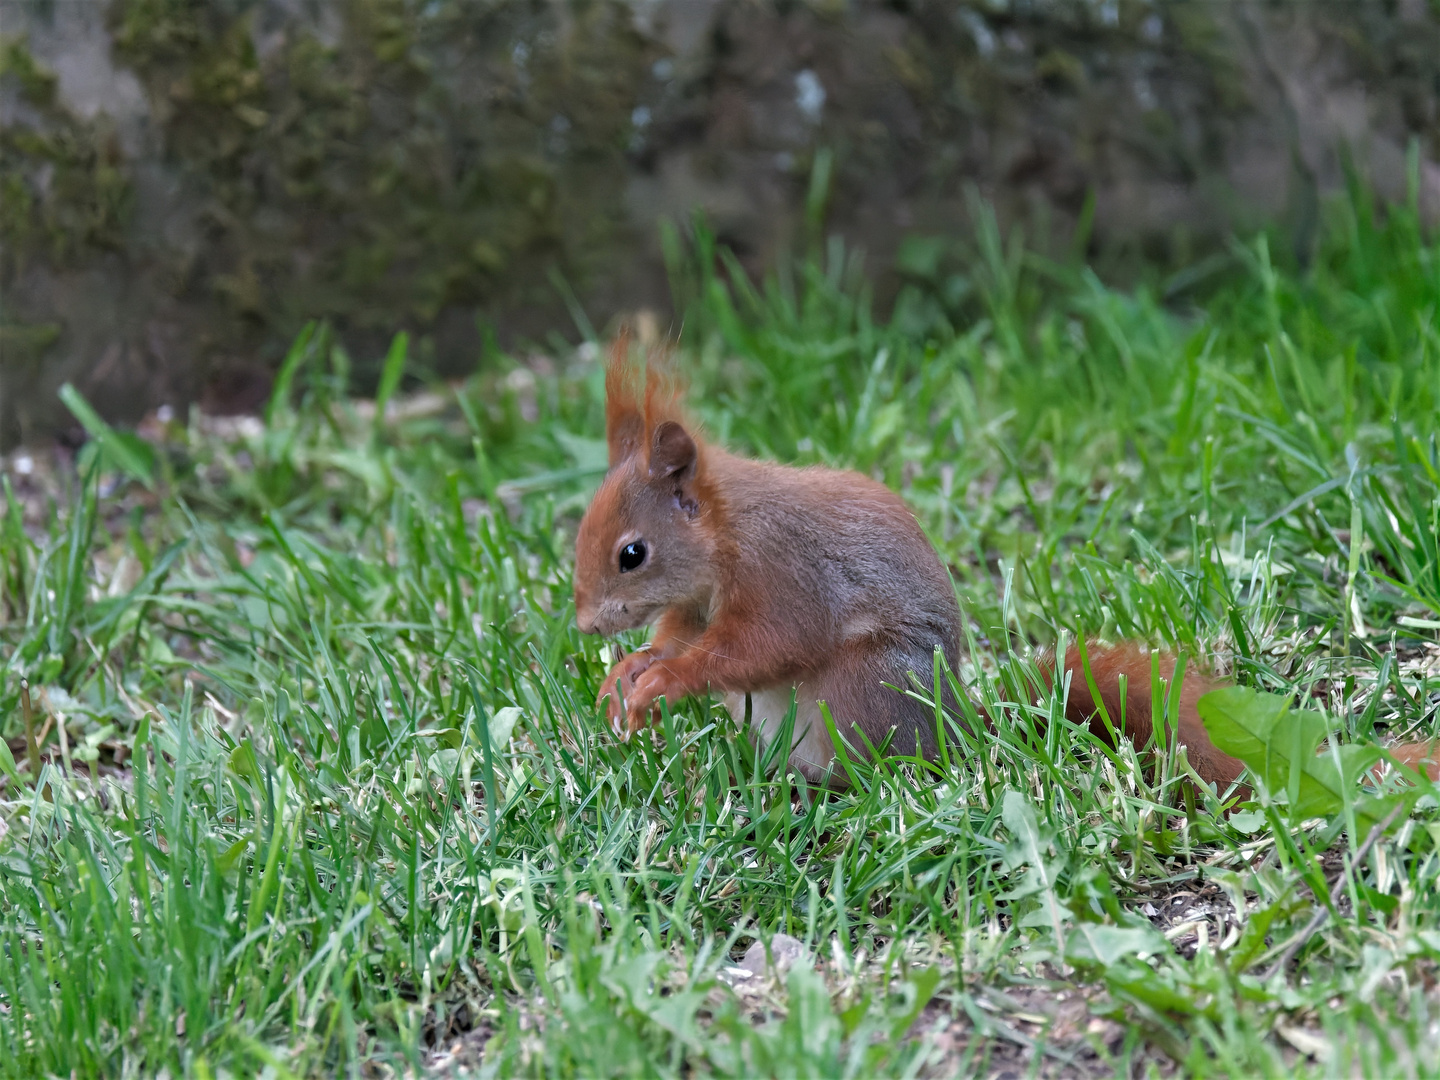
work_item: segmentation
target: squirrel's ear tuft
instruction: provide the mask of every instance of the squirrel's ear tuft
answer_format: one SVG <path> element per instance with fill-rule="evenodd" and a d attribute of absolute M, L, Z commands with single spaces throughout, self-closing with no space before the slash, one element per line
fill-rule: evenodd
<path fill-rule="evenodd" d="M 622 329 L 612 346 L 606 370 L 606 430 L 609 464 L 612 468 L 637 452 L 643 443 L 645 425 L 641 401 L 629 361 L 630 334 L 628 327 Z"/>
<path fill-rule="evenodd" d="M 652 439 L 649 463 L 650 476 L 657 479 L 671 477 L 687 480 L 693 477 L 698 457 L 697 443 L 679 422 L 668 420 L 656 426 Z"/>

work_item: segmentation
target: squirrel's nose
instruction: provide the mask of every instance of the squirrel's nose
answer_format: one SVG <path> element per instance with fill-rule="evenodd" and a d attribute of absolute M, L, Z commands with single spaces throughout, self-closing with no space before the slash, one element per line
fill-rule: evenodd
<path fill-rule="evenodd" d="M 583 590 L 577 583 L 574 594 L 577 626 L 582 633 L 587 634 L 595 633 L 596 605 L 592 604 L 589 590 Z"/>

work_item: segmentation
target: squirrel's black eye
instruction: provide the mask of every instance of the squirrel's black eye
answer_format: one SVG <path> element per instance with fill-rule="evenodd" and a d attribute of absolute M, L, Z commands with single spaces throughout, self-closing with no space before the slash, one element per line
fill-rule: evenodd
<path fill-rule="evenodd" d="M 619 555 L 619 568 L 622 573 L 627 572 L 639 567 L 644 562 L 647 552 L 647 548 L 645 542 L 636 540 L 622 548 Z"/>

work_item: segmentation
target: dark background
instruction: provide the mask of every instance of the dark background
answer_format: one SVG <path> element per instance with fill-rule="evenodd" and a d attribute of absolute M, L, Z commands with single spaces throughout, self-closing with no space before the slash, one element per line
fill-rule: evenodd
<path fill-rule="evenodd" d="M 49 438 L 68 421 L 54 394 L 69 379 L 109 418 L 132 421 L 156 405 L 198 401 L 210 411 L 254 411 L 289 340 L 308 318 L 328 319 L 348 346 L 362 391 L 397 328 L 416 335 L 416 367 L 444 377 L 473 370 L 490 347 L 551 346 L 643 306 L 667 319 L 666 233 L 672 257 L 696 209 L 754 275 L 824 230 L 865 251 L 882 312 L 906 283 L 925 287 L 970 234 L 980 199 L 1042 252 L 1078 251 L 1108 277 L 1124 280 L 1221 265 L 1229 238 L 1266 226 L 1282 234 L 1281 256 L 1304 264 L 1324 199 L 1349 181 L 1367 183 L 1383 199 L 1416 198 L 1429 221 L 1440 215 L 1440 5 L 1434 0 L 1306 0 L 1299 2 L 1160 0 L 646 0 L 540 3 L 511 0 L 0 0 L 0 446 Z"/>

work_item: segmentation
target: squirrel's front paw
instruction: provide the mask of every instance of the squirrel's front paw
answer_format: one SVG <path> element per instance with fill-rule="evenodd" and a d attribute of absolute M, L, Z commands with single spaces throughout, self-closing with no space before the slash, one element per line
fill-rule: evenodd
<path fill-rule="evenodd" d="M 625 707 L 633 696 L 637 679 L 646 672 L 654 661 L 654 655 L 647 649 L 639 649 L 623 657 L 608 673 L 597 696 L 597 707 L 604 706 L 612 729 L 618 734 L 626 731 L 625 719 L 627 711 Z"/>
<path fill-rule="evenodd" d="M 685 695 L 683 689 L 675 684 L 663 665 L 648 669 L 636 679 L 633 690 L 627 695 L 626 724 L 626 737 L 658 722 L 660 715 L 659 701 L 667 698 L 673 701 Z"/>

